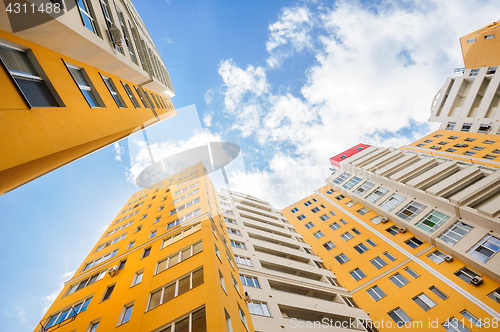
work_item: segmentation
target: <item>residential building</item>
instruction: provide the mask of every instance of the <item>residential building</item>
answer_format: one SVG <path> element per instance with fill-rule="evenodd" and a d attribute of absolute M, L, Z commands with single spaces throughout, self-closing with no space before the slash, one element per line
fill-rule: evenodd
<path fill-rule="evenodd" d="M 309 330 L 314 331 L 327 330 L 355 330 L 366 331 L 362 323 L 370 319 L 359 307 L 333 274 L 305 241 L 283 214 L 268 203 L 252 196 L 224 189 L 219 194 L 220 201 L 229 237 L 238 267 L 239 277 L 243 284 L 244 292 L 252 299 L 248 304 L 255 331 L 278 331 Z M 347 322 L 356 322 L 353 326 Z M 377 329 L 368 329 L 369 332 Z"/>
<path fill-rule="evenodd" d="M 496 21 L 480 29 L 460 38 L 460 42 L 465 66 L 466 69 L 493 66 L 498 66 L 500 63 L 500 46 L 499 33 L 500 21 Z"/>
<path fill-rule="evenodd" d="M 34 13 L 9 15 L 5 2 L 0 3 L 0 80 L 2 87 L 0 94 L 0 155 L 0 195 L 44 174 L 112 143 L 134 132 L 176 114 L 171 99 L 175 94 L 168 72 L 144 24 L 130 0 L 117 1 L 99 0 L 69 0 L 63 10 L 64 14 L 53 17 L 40 11 Z M 21 23 L 34 22 L 46 22 L 23 30 L 12 28 Z M 45 2 L 41 6 L 58 6 L 61 1 Z"/>
<path fill-rule="evenodd" d="M 496 67 L 500 62 L 495 46 L 483 44 L 493 38 L 496 23 L 474 33 L 478 46 L 466 46 L 461 38 L 466 68 L 462 76 L 448 78 L 432 102 L 430 122 L 439 124 L 440 129 L 402 148 L 367 146 L 358 145 L 331 158 L 333 174 L 326 179 L 327 185 L 283 210 L 284 214 L 339 280 L 382 331 L 403 325 L 414 330 L 442 329 L 449 331 L 477 331 L 487 329 L 497 330 L 500 317 L 500 239 L 500 162 L 496 158 L 500 155 L 498 102 L 500 98 L 500 74 Z M 478 66 L 479 54 L 485 53 L 484 61 Z M 318 231 L 325 235 L 317 238 Z"/>
<path fill-rule="evenodd" d="M 65 282 L 65 286 L 34 331 L 105 331 L 118 330 L 139 332 L 263 331 L 290 330 L 298 328 L 314 331 L 324 329 L 325 324 L 332 324 L 332 330 L 348 330 L 365 331 L 363 325 L 369 319 L 352 298 L 282 215 L 268 203 L 246 195 L 225 190 L 217 194 L 202 163 L 193 166 L 131 196 L 71 279 Z"/>
<path fill-rule="evenodd" d="M 46 313 L 35 331 L 125 331 L 171 332 L 188 331 L 192 332 L 217 331 L 254 331 L 235 260 L 219 205 L 219 200 L 203 165 L 200 163 L 133 195 L 123 207 L 72 278 L 66 282 L 64 288 Z M 180 180 L 186 172 L 193 173 L 189 178 Z"/>

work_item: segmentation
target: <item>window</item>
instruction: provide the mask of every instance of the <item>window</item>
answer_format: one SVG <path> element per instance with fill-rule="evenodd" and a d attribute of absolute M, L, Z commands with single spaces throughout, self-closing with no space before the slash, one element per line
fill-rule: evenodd
<path fill-rule="evenodd" d="M 429 289 L 441 299 L 444 300 L 445 300 L 449 297 L 447 295 L 436 287 L 434 286 L 429 287 Z"/>
<path fill-rule="evenodd" d="M 479 146 L 475 146 L 471 148 L 473 149 L 471 150 L 480 151 L 484 149 L 484 147 Z"/>
<path fill-rule="evenodd" d="M 372 246 L 373 247 L 377 246 L 377 245 L 374 241 L 370 239 L 366 239 L 366 242 Z"/>
<path fill-rule="evenodd" d="M 329 225 L 329 227 L 333 230 L 335 230 L 341 227 L 337 222 L 335 222 Z"/>
<path fill-rule="evenodd" d="M 416 248 L 424 243 L 423 241 L 415 237 L 411 237 L 411 238 L 405 241 L 406 244 L 412 248 Z"/>
<path fill-rule="evenodd" d="M 409 283 L 409 281 L 399 273 L 397 273 L 388 278 L 399 288 L 400 288 Z"/>
<path fill-rule="evenodd" d="M 398 194 L 394 194 L 381 204 L 380 203 L 380 207 L 388 211 L 391 211 L 398 205 L 403 201 L 406 199 L 406 198 Z"/>
<path fill-rule="evenodd" d="M 124 102 L 119 93 L 118 93 L 115 85 L 111 78 L 103 76 L 102 77 L 102 78 L 109 91 L 116 103 L 118 107 L 122 108 L 126 106 Z"/>
<path fill-rule="evenodd" d="M 454 152 L 458 149 L 449 148 L 444 151 L 448 152 Z"/>
<path fill-rule="evenodd" d="M 471 279 L 475 277 L 480 277 L 480 275 L 467 267 L 464 267 L 454 273 L 456 276 L 470 284 L 471 283 Z"/>
<path fill-rule="evenodd" d="M 234 247 L 242 249 L 246 249 L 246 247 L 244 243 L 236 241 L 230 240 L 231 245 Z"/>
<path fill-rule="evenodd" d="M 219 269 L 219 274 L 220 284 L 225 293 L 227 293 L 225 284 L 225 280 L 223 275 L 220 271 Z"/>
<path fill-rule="evenodd" d="M 314 207 L 314 208 L 310 210 L 314 213 L 321 211 L 320 210 L 318 207 Z"/>
<path fill-rule="evenodd" d="M 235 224 L 236 224 L 238 223 L 234 220 L 229 218 L 224 217 L 225 222 Z"/>
<path fill-rule="evenodd" d="M 308 206 L 312 204 L 310 201 L 307 201 L 303 204 L 306 206 Z"/>
<path fill-rule="evenodd" d="M 112 252 L 108 253 L 107 254 L 96 259 L 86 264 L 82 272 L 94 266 L 96 266 L 113 257 L 117 254 L 118 250 L 119 249 L 117 249 Z"/>
<path fill-rule="evenodd" d="M 353 200 L 352 200 L 350 201 L 349 201 L 346 203 L 344 204 L 348 207 L 351 207 L 357 204 L 357 202 Z"/>
<path fill-rule="evenodd" d="M 427 207 L 414 201 L 412 201 L 406 206 L 396 214 L 396 215 L 404 220 L 409 221 L 416 215 L 426 208 Z"/>
<path fill-rule="evenodd" d="M 374 185 L 373 183 L 366 181 L 354 191 L 354 194 L 358 195 L 362 195 L 363 194 L 372 188 Z"/>
<path fill-rule="evenodd" d="M 492 144 L 496 142 L 497 141 L 491 140 L 486 140 L 481 143 L 486 144 Z"/>
<path fill-rule="evenodd" d="M 123 269 L 125 265 L 127 260 L 126 259 L 121 261 L 120 262 L 118 267 L 118 271 L 119 270 Z"/>
<path fill-rule="evenodd" d="M 260 288 L 260 285 L 257 278 L 248 276 L 240 275 L 240 277 L 242 284 L 248 286 L 258 288 Z"/>
<path fill-rule="evenodd" d="M 385 219 L 385 218 L 379 215 L 376 216 L 372 218 L 370 218 L 370 222 L 371 220 L 374 224 L 378 224 L 387 219 Z"/>
<path fill-rule="evenodd" d="M 345 302 L 347 306 L 355 308 L 360 308 L 358 304 L 356 303 L 352 297 L 342 296 L 341 296 L 342 298 Z"/>
<path fill-rule="evenodd" d="M 500 250 L 500 239 L 489 234 L 488 234 L 478 243 L 467 252 L 468 254 L 484 263 L 488 261 L 494 254 Z"/>
<path fill-rule="evenodd" d="M 326 276 L 327 280 L 334 286 L 338 287 L 342 287 L 342 286 L 339 281 L 335 278 Z"/>
<path fill-rule="evenodd" d="M 446 129 L 447 130 L 453 130 L 456 124 L 456 122 L 448 122 Z"/>
<path fill-rule="evenodd" d="M 471 151 L 467 151 L 462 154 L 464 155 L 471 156 L 475 154 L 476 153 Z"/>
<path fill-rule="evenodd" d="M 384 252 L 383 255 L 387 258 L 392 261 L 395 261 L 396 259 L 393 255 L 388 252 Z"/>
<path fill-rule="evenodd" d="M 327 195 L 328 193 L 329 195 L 334 193 L 336 191 L 332 189 L 331 189 L 327 191 Z"/>
<path fill-rule="evenodd" d="M 46 84 L 33 65 L 26 52 L 2 45 L 0 45 L 0 59 L 3 64 L 26 100 L 31 107 L 55 107 L 59 106 L 49 90 L 52 87 L 49 82 Z"/>
<path fill-rule="evenodd" d="M 308 230 L 309 229 L 315 226 L 312 222 L 309 222 L 305 224 L 305 226 Z"/>
<path fill-rule="evenodd" d="M 353 187 L 361 181 L 361 178 L 354 176 L 353 178 L 348 181 L 348 182 L 343 185 L 343 189 L 344 188 L 348 190 L 352 189 L 352 187 Z"/>
<path fill-rule="evenodd" d="M 339 184 L 346 180 L 347 178 L 351 176 L 352 175 L 346 172 L 345 172 L 337 178 L 334 182 L 335 184 Z"/>
<path fill-rule="evenodd" d="M 387 265 L 387 262 L 386 262 L 381 258 L 378 256 L 376 257 L 369 262 L 376 267 L 378 269 L 379 269 Z"/>
<path fill-rule="evenodd" d="M 434 141 L 432 140 L 428 139 L 423 142 L 425 143 L 430 143 Z"/>
<path fill-rule="evenodd" d="M 466 138 L 465 141 L 468 142 L 472 142 L 476 140 L 476 138 L 474 138 L 468 137 L 470 138 Z"/>
<path fill-rule="evenodd" d="M 386 229 L 387 232 L 394 236 L 394 235 L 398 235 L 396 234 L 400 233 L 400 228 L 396 225 L 394 225 Z"/>
<path fill-rule="evenodd" d="M 136 285 L 140 283 L 142 280 L 143 275 L 143 271 L 140 271 L 135 274 L 132 282 L 131 287 Z"/>
<path fill-rule="evenodd" d="M 491 152 L 496 154 L 500 154 L 500 149 L 495 149 L 492 151 Z"/>
<path fill-rule="evenodd" d="M 94 19 L 92 9 L 90 5 L 88 0 L 77 0 L 77 3 L 82 21 L 83 25 L 95 34 L 99 35 L 98 34 L 98 31 L 97 26 Z"/>
<path fill-rule="evenodd" d="M 294 207 L 295 208 L 291 209 L 291 212 L 294 213 L 298 211 L 298 208 Z"/>
<path fill-rule="evenodd" d="M 409 267 L 405 267 L 404 270 L 411 276 L 415 279 L 419 277 L 420 275 L 413 270 Z"/>
<path fill-rule="evenodd" d="M 325 249 L 329 251 L 330 250 L 336 247 L 335 246 L 333 243 L 334 242 L 329 241 L 325 243 L 322 245 L 326 248 Z"/>
<path fill-rule="evenodd" d="M 426 256 L 433 261 L 438 264 L 440 264 L 445 261 L 446 254 L 445 254 L 438 250 L 436 250 Z"/>
<path fill-rule="evenodd" d="M 321 232 L 323 231 L 318 231 L 314 233 L 313 234 L 316 239 L 318 239 L 324 236 L 325 235 Z"/>
<path fill-rule="evenodd" d="M 231 318 L 229 314 L 228 314 L 226 310 L 224 310 L 225 314 L 226 323 L 226 327 L 228 332 L 233 332 L 233 328 Z"/>
<path fill-rule="evenodd" d="M 368 208 L 364 207 L 362 208 L 358 210 L 357 209 L 357 213 L 360 213 L 358 214 L 363 215 L 371 211 Z"/>
<path fill-rule="evenodd" d="M 202 250 L 202 241 L 198 241 L 192 245 L 185 248 L 157 262 L 156 274 L 160 273 L 169 268 L 201 252 Z M 216 253 L 219 257 L 217 247 L 215 245 Z"/>
<path fill-rule="evenodd" d="M 97 330 L 97 328 L 99 324 L 99 322 L 95 322 L 97 323 L 91 323 L 90 330 L 89 328 L 88 332 L 96 332 Z"/>
<path fill-rule="evenodd" d="M 73 66 L 69 64 L 66 64 L 69 71 L 73 78 L 89 105 L 94 108 L 101 107 L 105 107 L 104 103 L 101 100 L 95 89 L 91 84 L 89 79 L 84 69 Z"/>
<path fill-rule="evenodd" d="M 358 281 L 367 276 L 358 268 L 357 268 L 348 273 L 357 281 Z"/>
<path fill-rule="evenodd" d="M 241 235 L 241 231 L 236 229 L 234 229 L 227 227 L 227 229 L 228 233 L 237 235 Z"/>
<path fill-rule="evenodd" d="M 376 202 L 383 196 L 388 192 L 388 190 L 381 187 L 380 187 L 376 189 L 366 197 L 366 200 L 372 203 L 374 203 Z"/>
<path fill-rule="evenodd" d="M 128 84 L 122 82 L 123 87 L 130 99 L 135 108 L 139 108 L 140 106 L 131 89 Z"/>
<path fill-rule="evenodd" d="M 245 257 L 236 255 L 234 255 L 234 256 L 236 263 L 249 266 L 253 266 L 251 262 L 250 258 Z"/>
<path fill-rule="evenodd" d="M 487 124 L 482 124 L 479 126 L 478 133 L 489 133 L 487 132 L 491 129 L 491 125 Z"/>
<path fill-rule="evenodd" d="M 118 325 L 124 324 L 125 323 L 129 321 L 130 319 L 133 308 L 133 304 L 129 306 L 125 306 L 122 312 L 121 318 Z"/>
<path fill-rule="evenodd" d="M 240 317 L 241 320 L 243 324 L 247 330 L 248 332 L 248 325 L 246 319 L 246 317 L 244 313 L 239 304 L 237 304 L 238 306 Z"/>
<path fill-rule="evenodd" d="M 449 143 L 445 141 L 444 141 L 442 141 L 437 144 L 441 145 L 445 145 Z"/>
<path fill-rule="evenodd" d="M 306 218 L 304 214 L 300 214 L 302 215 L 297 216 L 297 218 L 299 221 L 305 219 Z"/>
<path fill-rule="evenodd" d="M 443 328 L 450 332 L 470 332 L 470 331 L 463 322 L 454 317 L 452 317 L 448 319 L 442 324 Z"/>
<path fill-rule="evenodd" d="M 325 214 L 319 217 L 322 221 L 325 221 L 331 218 L 327 215 Z"/>
<path fill-rule="evenodd" d="M 376 301 L 380 300 L 381 299 L 386 296 L 388 296 L 377 286 L 375 286 L 367 290 L 367 293 Z"/>
<path fill-rule="evenodd" d="M 464 310 L 460 313 L 473 324 L 477 327 L 479 328 L 483 326 L 484 325 L 479 319 L 474 316 L 469 312 L 466 310 Z"/>
<path fill-rule="evenodd" d="M 357 252 L 361 254 L 369 250 L 369 248 L 365 245 L 362 243 L 359 244 L 355 246 L 354 247 L 354 248 Z"/>
<path fill-rule="evenodd" d="M 424 311 L 428 311 L 429 310 L 433 307 L 437 305 L 433 300 L 424 293 L 422 293 L 412 298 L 414 302 L 418 304 Z"/>
<path fill-rule="evenodd" d="M 357 235 L 361 234 L 361 232 L 355 228 L 350 229 L 354 232 L 352 233 L 355 233 Z"/>
<path fill-rule="evenodd" d="M 220 252 L 217 246 L 214 244 L 215 248 L 215 251 L 216 255 L 219 259 L 220 260 L 221 260 L 220 253 Z"/>
<path fill-rule="evenodd" d="M 449 216 L 446 215 L 435 210 L 433 210 L 429 213 L 422 219 L 416 224 L 416 226 L 430 233 L 434 232 L 439 226 L 449 219 Z"/>
<path fill-rule="evenodd" d="M 271 317 L 267 304 L 263 302 L 252 302 L 248 303 L 249 312 L 252 314 L 264 316 Z"/>
<path fill-rule="evenodd" d="M 483 156 L 484 159 L 487 159 L 492 160 L 496 158 L 497 156 L 489 154 L 485 154 L 487 155 Z"/>
<path fill-rule="evenodd" d="M 452 245 L 456 244 L 459 240 L 474 228 L 460 221 L 458 221 L 454 224 L 443 233 L 439 238 L 440 239 Z"/>
<path fill-rule="evenodd" d="M 111 295 L 114 289 L 115 285 L 110 285 L 112 286 L 108 286 L 105 293 L 104 294 L 102 301 L 104 301 L 110 298 Z"/>
<path fill-rule="evenodd" d="M 339 220 L 343 225 L 344 223 L 344 225 L 348 223 L 347 221 L 346 221 L 342 218 L 339 219 Z"/>
<path fill-rule="evenodd" d="M 151 249 L 151 247 L 144 249 L 141 259 L 149 256 Z"/>
<path fill-rule="evenodd" d="M 470 129 L 472 125 L 472 123 L 464 123 L 462 127 L 461 131 L 465 132 L 469 132 Z"/>
<path fill-rule="evenodd" d="M 416 145 L 418 146 L 416 147 L 422 147 L 426 145 L 424 143 L 420 143 Z"/>
<path fill-rule="evenodd" d="M 476 38 L 471 38 L 473 39 L 469 39 L 468 38 L 467 43 L 471 43 L 476 41 Z"/>
<path fill-rule="evenodd" d="M 153 230 L 153 232 L 152 230 L 149 236 L 149 240 L 150 239 L 156 236 L 157 232 L 157 230 Z"/>
<path fill-rule="evenodd" d="M 335 199 L 339 201 L 345 198 L 347 196 L 345 196 L 341 194 L 341 195 L 336 196 Z"/>
<path fill-rule="evenodd" d="M 334 211 L 329 211 L 330 215 L 332 216 L 336 216 L 336 213 L 332 212 Z"/>
<path fill-rule="evenodd" d="M 336 256 L 335 257 L 335 258 L 341 265 L 345 263 L 350 260 L 344 253 L 342 253 Z"/>
<path fill-rule="evenodd" d="M 494 300 L 498 303 L 500 303 L 500 288 L 497 288 L 497 289 L 489 294 L 488 295 L 490 298 Z"/>
<path fill-rule="evenodd" d="M 68 292 L 67 290 L 66 296 L 75 292 L 94 283 L 95 282 L 100 280 L 105 276 L 106 272 L 106 270 L 104 270 L 89 277 L 69 287 Z"/>
<path fill-rule="evenodd" d="M 346 232 L 340 235 L 340 237 L 346 241 L 347 241 L 353 238 L 354 236 L 348 232 Z"/>
<path fill-rule="evenodd" d="M 89 304 L 93 297 L 90 297 L 73 305 L 69 308 L 60 312 L 54 314 L 49 317 L 44 325 L 44 329 L 48 329 L 53 326 L 62 322 L 65 320 L 70 318 L 86 310 Z"/>

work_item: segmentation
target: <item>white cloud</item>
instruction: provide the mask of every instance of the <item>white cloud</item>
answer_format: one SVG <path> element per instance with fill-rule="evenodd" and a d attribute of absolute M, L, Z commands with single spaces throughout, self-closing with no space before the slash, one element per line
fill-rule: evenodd
<path fill-rule="evenodd" d="M 64 287 L 64 282 L 62 282 L 59 287 L 55 291 L 48 295 L 42 297 L 43 308 L 42 309 L 42 313 L 45 314 L 49 309 L 52 304 L 56 299 Z M 68 271 L 63 274 L 60 278 L 65 280 L 71 277 L 75 274 L 76 271 Z"/>
<path fill-rule="evenodd" d="M 66 279 L 64 280 L 71 278 L 76 272 L 74 269 L 73 271 L 69 271 L 65 273 L 61 276 L 61 279 Z"/>
<path fill-rule="evenodd" d="M 27 320 L 26 317 L 26 313 L 24 309 L 20 307 L 16 306 L 14 307 L 17 312 L 17 315 L 18 323 L 22 325 L 26 324 Z"/>
<path fill-rule="evenodd" d="M 150 144 L 149 147 L 156 161 L 199 146 L 204 145 L 208 142 L 216 142 L 221 141 L 220 135 L 214 135 L 205 129 L 196 131 L 194 135 L 187 140 L 181 141 L 170 140 L 165 142 Z M 135 156 L 131 156 L 131 165 L 127 170 L 127 177 L 128 181 L 134 184 L 137 177 L 141 172 L 151 164 L 151 160 L 148 149 L 144 140 L 134 139 L 129 140 L 130 144 L 135 144 L 139 149 Z"/>
<path fill-rule="evenodd" d="M 312 48 L 312 38 L 310 34 L 313 25 L 311 21 L 311 15 L 308 7 L 296 7 L 283 9 L 278 21 L 269 25 L 270 36 L 265 48 L 271 54 L 267 60 L 268 65 L 272 68 L 277 67 L 281 64 L 283 60 L 295 52 L 299 52 L 305 48 Z"/>
<path fill-rule="evenodd" d="M 124 147 L 120 147 L 119 143 L 117 142 L 116 141 L 113 145 L 114 150 L 115 154 L 115 160 L 120 161 L 121 161 L 121 156 L 123 155 L 124 151 Z"/>
<path fill-rule="evenodd" d="M 209 113 L 206 113 L 203 119 L 203 124 L 204 122 L 205 126 L 210 127 L 211 125 L 211 123 L 213 115 L 210 111 Z"/>
<path fill-rule="evenodd" d="M 289 203 L 311 192 L 304 184 L 317 182 L 320 187 L 327 175 L 315 170 L 316 166 L 328 171 L 330 157 L 360 142 L 381 146 L 399 146 L 404 145 L 434 130 L 427 122 L 433 97 L 448 76 L 452 76 L 454 68 L 463 67 L 458 38 L 496 19 L 496 1 L 418 0 L 385 0 L 375 3 L 340 0 L 331 7 L 319 6 L 284 8 L 277 22 L 269 25 L 269 40 L 266 46 L 269 53 L 269 68 L 249 66 L 243 70 L 232 60 L 222 60 L 218 69 L 224 85 L 211 91 L 220 91 L 224 99 L 224 112 L 233 121 L 228 127 L 244 137 L 253 139 L 256 146 L 268 151 L 275 149 L 276 153 L 267 157 L 270 167 L 264 170 L 256 168 L 246 174 L 234 173 L 230 176 L 238 189 L 281 204 Z M 297 92 L 281 82 L 268 81 L 269 72 L 283 59 L 303 50 L 310 52 L 316 60 L 304 72 L 307 80 Z M 302 178 L 292 175 L 306 170 L 316 175 L 311 176 L 306 172 Z M 282 186 L 282 193 L 276 197 L 277 186 Z M 292 186 L 298 190 L 283 190 Z"/>

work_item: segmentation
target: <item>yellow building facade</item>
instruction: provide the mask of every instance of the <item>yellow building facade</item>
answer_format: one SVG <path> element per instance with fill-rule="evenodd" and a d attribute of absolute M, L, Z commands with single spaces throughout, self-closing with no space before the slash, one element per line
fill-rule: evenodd
<path fill-rule="evenodd" d="M 151 331 L 155 332 L 244 331 L 253 331 L 250 315 L 244 299 L 243 289 L 229 241 L 216 192 L 202 164 L 200 163 L 132 196 L 113 221 L 72 278 L 66 282 L 64 288 L 34 331 Z"/>
<path fill-rule="evenodd" d="M 136 131 L 174 115 L 175 110 L 170 98 L 175 95 L 168 73 L 154 44 L 137 12 L 130 1 L 110 2 L 103 0 L 81 0 L 76 7 L 68 8 L 65 14 L 29 29 L 13 32 L 4 3 L 0 3 L 0 80 L 2 87 L 0 94 L 0 141 L 0 194 L 7 192 L 44 174 L 112 143 Z M 29 19 L 19 15 L 17 20 Z"/>
<path fill-rule="evenodd" d="M 500 37 L 499 33 L 500 21 L 496 21 L 480 29 L 460 38 L 460 42 L 465 66 L 466 69 L 473 68 L 478 68 L 486 66 L 497 66 L 500 62 Z"/>

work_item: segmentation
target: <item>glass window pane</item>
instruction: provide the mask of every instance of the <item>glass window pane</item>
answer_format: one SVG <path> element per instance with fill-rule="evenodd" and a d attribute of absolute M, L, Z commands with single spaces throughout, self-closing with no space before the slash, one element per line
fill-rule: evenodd
<path fill-rule="evenodd" d="M 190 276 L 187 276 L 179 280 L 179 284 L 178 295 L 179 295 L 189 290 L 190 288 Z"/>
<path fill-rule="evenodd" d="M 171 267 L 179 262 L 179 254 L 177 253 L 175 254 L 171 256 L 170 255 L 169 262 L 169 267 Z"/>
<path fill-rule="evenodd" d="M 178 332 L 189 332 L 189 317 L 187 317 L 175 323 L 175 331 Z"/>
<path fill-rule="evenodd" d="M 31 106 L 36 107 L 56 107 L 58 106 L 47 87 L 43 81 L 24 79 L 25 78 L 15 77 L 15 81 L 19 86 L 25 96 L 28 100 Z"/>
<path fill-rule="evenodd" d="M 192 314 L 192 332 L 204 332 L 208 329 L 206 329 L 206 325 L 205 308 L 202 308 Z"/>
<path fill-rule="evenodd" d="M 174 298 L 175 296 L 175 289 L 176 285 L 175 283 L 166 287 L 165 286 L 164 292 L 163 303 L 164 303 Z"/>
<path fill-rule="evenodd" d="M 81 90 L 85 98 L 91 107 L 100 107 L 92 91 L 83 89 Z"/>
<path fill-rule="evenodd" d="M 167 264 L 168 260 L 166 259 L 158 263 L 157 272 L 158 273 L 162 272 L 163 271 L 167 268 Z"/>
<path fill-rule="evenodd" d="M 30 60 L 25 52 L 20 51 L 13 49 L 0 45 L 0 56 L 8 69 L 11 71 L 22 73 L 30 74 L 35 76 L 39 76 L 38 75 Z"/>
<path fill-rule="evenodd" d="M 150 302 L 149 306 L 149 310 L 150 310 L 156 307 L 160 304 L 162 289 L 159 290 L 151 294 Z"/>
<path fill-rule="evenodd" d="M 183 261 L 191 256 L 191 247 L 190 247 L 186 249 L 181 252 L 181 261 Z"/>
<path fill-rule="evenodd" d="M 193 272 L 192 277 L 192 287 L 195 287 L 203 283 L 204 279 L 203 274 L 203 269 L 199 269 L 199 270 Z"/>
<path fill-rule="evenodd" d="M 194 255 L 202 251 L 202 242 L 197 242 L 199 243 L 194 244 L 193 249 L 193 255 Z"/>

